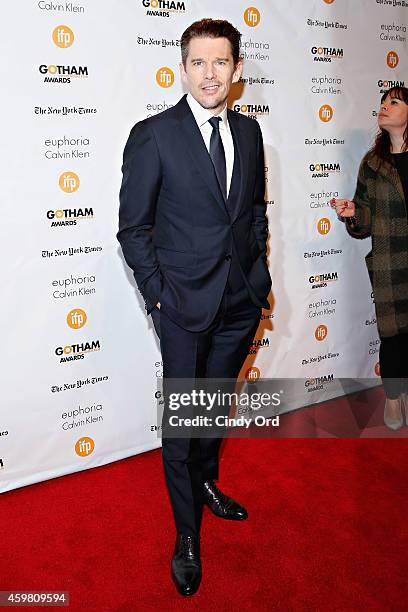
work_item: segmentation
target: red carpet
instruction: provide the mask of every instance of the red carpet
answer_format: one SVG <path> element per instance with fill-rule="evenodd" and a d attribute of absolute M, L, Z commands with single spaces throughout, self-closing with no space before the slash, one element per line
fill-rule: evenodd
<path fill-rule="evenodd" d="M 2 494 L 2 543 L 1 590 L 63 590 L 71 593 L 70 611 L 96 610 L 101 611 L 188 610 L 280 610 L 285 611 L 406 610 L 408 594 L 407 534 L 408 530 L 407 443 L 402 439 L 363 439 L 349 440 L 327 439 L 260 439 L 228 439 L 222 457 L 220 486 L 247 506 L 251 517 L 244 523 L 225 522 L 205 512 L 202 534 L 203 582 L 197 595 L 185 600 L 178 595 L 170 579 L 169 566 L 174 537 L 169 505 L 165 494 L 159 450 L 102 467 Z"/>

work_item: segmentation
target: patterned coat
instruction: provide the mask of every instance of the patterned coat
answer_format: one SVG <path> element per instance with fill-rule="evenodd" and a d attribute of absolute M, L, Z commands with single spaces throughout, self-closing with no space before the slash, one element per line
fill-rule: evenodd
<path fill-rule="evenodd" d="M 403 332 L 408 332 L 408 231 L 407 212 L 402 184 L 397 171 L 394 165 L 384 161 L 374 154 L 368 152 L 362 160 L 359 171 L 356 191 L 353 200 L 356 207 L 355 224 L 347 225 L 348 233 L 357 238 L 372 237 L 372 250 L 366 257 L 366 262 L 373 289 L 376 310 L 378 330 L 380 337 L 391 337 Z"/>

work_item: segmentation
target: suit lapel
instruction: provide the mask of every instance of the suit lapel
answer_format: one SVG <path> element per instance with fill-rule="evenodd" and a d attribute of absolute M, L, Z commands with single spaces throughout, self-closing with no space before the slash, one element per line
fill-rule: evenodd
<path fill-rule="evenodd" d="M 180 102 L 180 133 L 185 143 L 185 147 L 201 174 L 203 179 L 207 184 L 214 197 L 220 204 L 225 214 L 228 214 L 226 209 L 224 197 L 221 191 L 215 171 L 214 167 L 202 137 L 201 133 L 189 106 L 184 96 Z"/>
<path fill-rule="evenodd" d="M 228 199 L 232 212 L 232 222 L 236 219 L 240 211 L 242 204 L 245 180 L 248 172 L 248 164 L 249 148 L 245 144 L 245 138 L 236 115 L 232 111 L 228 110 L 228 119 L 234 143 L 234 167 Z M 230 198 L 233 202 L 229 202 Z"/>

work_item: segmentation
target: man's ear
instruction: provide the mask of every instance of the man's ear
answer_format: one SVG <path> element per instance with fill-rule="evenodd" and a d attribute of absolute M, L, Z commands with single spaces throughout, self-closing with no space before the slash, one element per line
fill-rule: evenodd
<path fill-rule="evenodd" d="M 185 83 L 187 83 L 187 76 L 184 65 L 181 61 L 179 65 L 180 72 L 180 76 L 181 80 Z"/>
<path fill-rule="evenodd" d="M 234 83 L 238 82 L 242 74 L 243 66 L 243 61 L 244 60 L 240 59 L 235 66 L 235 67 L 232 79 L 232 83 Z"/>

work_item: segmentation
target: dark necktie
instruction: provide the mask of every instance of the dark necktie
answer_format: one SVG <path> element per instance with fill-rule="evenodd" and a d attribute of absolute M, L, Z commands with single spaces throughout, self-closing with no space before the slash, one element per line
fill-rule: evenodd
<path fill-rule="evenodd" d="M 209 121 L 210 125 L 213 127 L 210 142 L 210 154 L 216 173 L 221 190 L 226 201 L 227 197 L 226 163 L 225 153 L 219 129 L 219 123 L 222 118 L 213 116 Z"/>

